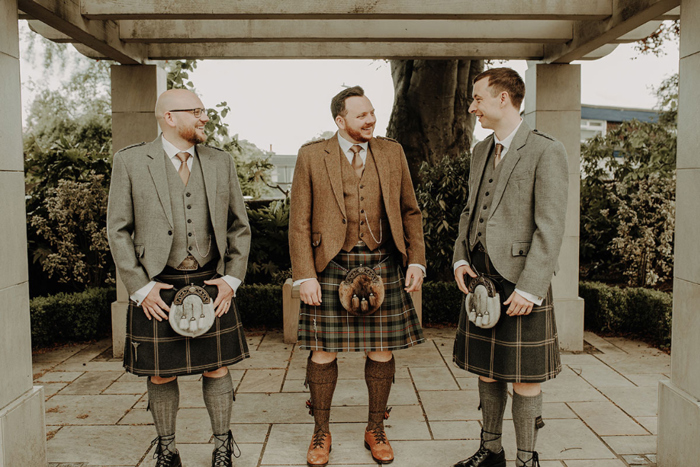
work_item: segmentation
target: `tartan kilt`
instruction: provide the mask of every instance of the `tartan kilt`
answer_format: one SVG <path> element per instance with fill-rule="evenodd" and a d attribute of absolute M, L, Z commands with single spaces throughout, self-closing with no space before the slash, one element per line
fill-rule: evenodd
<path fill-rule="evenodd" d="M 320 306 L 312 306 L 301 303 L 298 336 L 298 342 L 301 349 L 316 350 L 331 352 L 360 351 L 385 351 L 407 348 L 424 342 L 422 330 L 410 295 L 404 291 L 405 276 L 393 244 L 372 251 L 365 246 L 353 248 L 350 252 L 341 251 L 318 276 L 322 292 L 322 302 Z M 351 315 L 341 305 L 338 291 L 340 284 L 345 278 L 349 270 L 361 266 L 370 266 L 381 276 L 385 289 L 385 298 L 380 308 L 372 315 L 361 317 Z"/>
<path fill-rule="evenodd" d="M 500 381 L 532 383 L 543 382 L 557 376 L 561 370 L 561 365 L 551 286 L 540 306 L 535 305 L 529 315 L 513 317 L 506 315 L 507 306 L 502 305 L 500 319 L 492 329 L 484 329 L 476 326 L 468 320 L 464 300 L 462 306 L 453 351 L 453 361 L 461 368 L 473 373 Z M 515 289 L 515 284 L 508 282 L 499 275 L 485 273 L 484 275 L 495 280 L 500 287 L 501 303 L 505 301 Z M 496 272 L 485 253 L 474 252 L 472 256 L 475 268 L 479 271 Z"/>
<path fill-rule="evenodd" d="M 141 376 L 155 376 L 166 377 L 191 374 L 198 374 L 232 364 L 249 357 L 249 353 L 239 314 L 233 299 L 231 306 L 226 314 L 216 319 L 210 330 L 198 337 L 190 338 L 176 333 L 167 321 L 148 320 L 141 307 L 130 301 L 128 306 L 124 364 L 126 371 Z M 219 289 L 215 286 L 204 285 L 203 281 L 219 277 L 215 270 L 203 269 L 194 272 L 178 271 L 167 267 L 165 272 L 156 277 L 157 281 L 174 285 L 173 289 L 161 290 L 161 297 L 166 304 L 171 305 L 178 289 L 191 284 L 202 286 L 214 301 Z"/>

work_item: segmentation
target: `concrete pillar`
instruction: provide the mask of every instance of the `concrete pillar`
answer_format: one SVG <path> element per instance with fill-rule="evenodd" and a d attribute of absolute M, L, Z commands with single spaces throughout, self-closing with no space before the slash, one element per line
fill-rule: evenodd
<path fill-rule="evenodd" d="M 583 350 L 584 312 L 584 302 L 578 295 L 579 265 L 580 172 L 580 121 L 581 117 L 580 88 L 581 75 L 579 65 L 530 63 L 526 75 L 525 120 L 530 126 L 554 137 L 563 143 L 568 155 L 569 179 L 568 205 L 565 234 L 559 259 L 559 271 L 553 280 L 553 289 L 560 346 L 564 350 L 578 351 Z"/>
<path fill-rule="evenodd" d="M 112 123 L 113 148 L 115 152 L 127 146 L 143 142 L 150 142 L 158 136 L 159 131 L 154 112 L 157 97 L 166 90 L 167 83 L 165 70 L 154 65 L 138 65 L 134 66 L 115 65 L 111 67 Z M 112 304 L 112 317 L 113 351 L 114 357 L 119 358 L 123 356 L 126 326 L 126 313 L 129 299 L 127 290 L 118 277 L 117 282 L 117 301 Z"/>
<path fill-rule="evenodd" d="M 697 150 L 700 145 L 700 134 L 697 130 L 697 122 L 700 116 L 700 0 L 683 0 L 681 4 L 680 84 L 678 127 L 677 181 L 674 286 L 673 297 L 672 378 L 659 383 L 658 446 L 658 467 L 672 467 L 698 464 L 700 457 L 700 445 L 697 441 L 700 436 L 700 372 L 697 367 L 700 362 L 700 250 L 697 240 L 697 233 L 700 229 L 697 203 L 700 198 L 700 157 Z"/>
<path fill-rule="evenodd" d="M 16 0 L 0 0 L 0 100 L 2 107 L 0 114 L 0 217 L 3 221 L 3 240 L 0 245 L 0 344 L 0 466 L 21 466 L 35 467 L 47 465 L 46 452 L 43 386 L 33 387 L 27 255 L 26 222 L 22 141 L 22 128 L 18 23 L 18 8 Z"/>

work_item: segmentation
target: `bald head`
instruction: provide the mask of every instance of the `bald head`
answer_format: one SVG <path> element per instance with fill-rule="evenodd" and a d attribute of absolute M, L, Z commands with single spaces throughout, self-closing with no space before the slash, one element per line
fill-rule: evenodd
<path fill-rule="evenodd" d="M 206 136 L 204 132 L 204 126 L 209 119 L 205 111 L 195 117 L 193 112 L 182 110 L 203 109 L 204 105 L 198 96 L 189 90 L 181 89 L 171 89 L 161 94 L 156 102 L 155 114 L 164 137 L 170 142 L 181 149 L 187 149 L 192 145 L 206 141 Z"/>
<path fill-rule="evenodd" d="M 203 104 L 197 95 L 190 91 L 185 89 L 172 89 L 164 92 L 160 95 L 157 101 L 155 111 L 156 117 L 159 121 L 164 118 L 166 112 L 177 109 L 203 108 Z"/>

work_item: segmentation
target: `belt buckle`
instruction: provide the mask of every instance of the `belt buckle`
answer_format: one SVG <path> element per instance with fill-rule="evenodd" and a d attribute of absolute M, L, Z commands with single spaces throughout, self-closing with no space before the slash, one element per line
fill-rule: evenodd
<path fill-rule="evenodd" d="M 199 265 L 196 259 L 192 255 L 188 255 L 175 269 L 179 271 L 195 271 L 199 269 Z"/>

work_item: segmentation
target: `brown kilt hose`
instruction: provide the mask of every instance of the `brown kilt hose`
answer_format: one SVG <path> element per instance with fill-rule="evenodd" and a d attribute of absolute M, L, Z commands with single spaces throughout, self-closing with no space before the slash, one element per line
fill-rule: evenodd
<path fill-rule="evenodd" d="M 463 302 L 453 350 L 453 360 L 461 368 L 473 373 L 500 381 L 520 383 L 538 383 L 554 378 L 561 370 L 558 339 L 553 306 L 551 285 L 541 306 L 535 305 L 529 315 L 512 317 L 505 314 L 509 306 L 501 305 L 501 315 L 497 325 L 490 329 L 483 329 L 470 322 Z M 475 250 L 472 254 L 472 268 L 477 271 L 494 280 L 497 284 L 502 302 L 506 301 L 515 289 L 515 284 L 505 280 L 496 271 L 486 253 Z"/>
<path fill-rule="evenodd" d="M 397 253 L 393 244 L 373 251 L 366 247 L 355 247 L 349 252 L 341 251 L 318 276 L 322 292 L 322 302 L 320 306 L 307 305 L 302 302 L 300 311 L 298 341 L 301 349 L 331 352 L 358 351 L 386 351 L 406 348 L 424 342 L 424 338 L 411 297 L 404 290 L 405 276 Z M 385 298 L 380 308 L 370 316 L 359 317 L 349 314 L 341 305 L 338 291 L 340 284 L 345 278 L 349 270 L 361 266 L 370 266 L 381 276 L 385 289 Z"/>
<path fill-rule="evenodd" d="M 141 307 L 130 301 L 127 316 L 127 325 L 124 358 L 124 366 L 127 371 L 142 376 L 155 376 L 166 377 L 191 374 L 199 374 L 232 364 L 249 357 L 247 343 L 234 299 L 232 299 L 229 311 L 221 317 L 216 319 L 210 330 L 198 337 L 192 338 L 183 336 L 175 332 L 167 321 L 148 320 Z M 173 285 L 172 289 L 161 290 L 161 297 L 166 304 L 171 305 L 178 290 L 188 285 L 197 285 L 204 288 L 214 301 L 219 291 L 216 286 L 205 285 L 204 281 L 219 277 L 214 268 L 205 267 L 195 271 L 179 271 L 168 267 L 154 280 Z"/>

